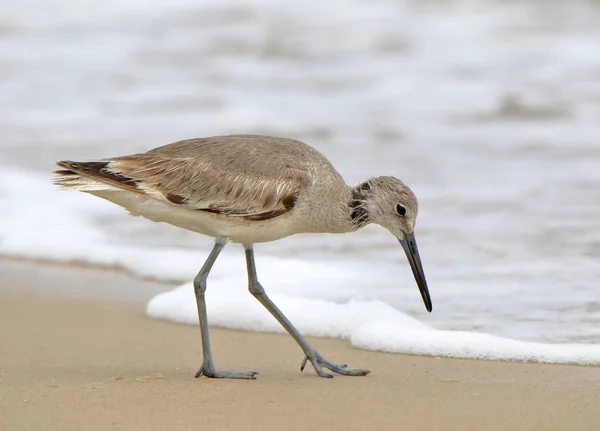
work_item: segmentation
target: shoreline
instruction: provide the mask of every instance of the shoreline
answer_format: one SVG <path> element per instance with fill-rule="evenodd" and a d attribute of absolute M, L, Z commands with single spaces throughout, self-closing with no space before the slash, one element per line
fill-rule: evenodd
<path fill-rule="evenodd" d="M 190 429 L 199 427 L 272 430 L 313 428 L 334 430 L 387 429 L 501 430 L 512 429 L 571 429 L 576 422 L 578 429 L 599 429 L 600 368 L 596 367 L 439 358 L 374 352 L 352 348 L 347 341 L 309 337 L 310 342 L 329 360 L 347 362 L 351 367 L 371 369 L 372 373 L 365 377 L 318 378 L 310 367 L 300 374 L 301 351 L 287 335 L 211 328 L 211 338 L 217 368 L 259 371 L 256 382 L 192 378 L 202 360 L 199 328 L 145 317 L 145 300 L 167 286 L 132 279 L 120 274 L 84 269 L 52 268 L 4 261 L 0 263 L 0 399 L 0 429 L 21 429 L 102 430 L 109 427 L 117 429 Z M 60 293 L 39 286 L 43 283 L 60 283 Z M 126 301 L 116 295 L 124 289 Z M 73 296 L 83 284 L 85 291 Z"/>

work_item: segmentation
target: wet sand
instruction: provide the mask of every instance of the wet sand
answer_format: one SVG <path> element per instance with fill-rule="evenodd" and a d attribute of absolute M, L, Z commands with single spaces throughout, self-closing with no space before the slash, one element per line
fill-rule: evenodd
<path fill-rule="evenodd" d="M 91 269 L 51 266 L 0 260 L 0 430 L 208 429 L 315 430 L 421 430 L 533 430 L 600 429 L 600 368 L 445 359 L 360 351 L 343 341 L 314 338 L 310 340 L 328 358 L 373 370 L 368 377 L 320 379 L 311 370 L 299 371 L 302 354 L 289 336 L 254 333 L 213 328 L 211 332 L 216 365 L 225 369 L 259 371 L 257 381 L 193 379 L 201 360 L 199 328 L 148 319 L 144 314 L 146 299 L 167 286 L 131 279 L 127 275 Z"/>

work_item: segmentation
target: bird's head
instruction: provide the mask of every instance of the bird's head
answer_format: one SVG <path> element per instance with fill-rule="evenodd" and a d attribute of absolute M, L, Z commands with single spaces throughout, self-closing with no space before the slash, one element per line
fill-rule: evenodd
<path fill-rule="evenodd" d="M 365 181 L 353 189 L 356 205 L 355 214 L 372 223 L 380 225 L 388 230 L 398 239 L 406 254 L 420 291 L 427 310 L 431 311 L 432 305 L 414 234 L 414 228 L 418 212 L 418 202 L 412 190 L 397 178 L 389 176 L 381 176 Z"/>
<path fill-rule="evenodd" d="M 399 239 L 403 238 L 404 234 L 409 234 L 413 232 L 418 212 L 418 202 L 412 190 L 399 180 L 394 177 L 386 176 L 369 179 L 360 185 L 361 189 L 364 193 L 365 201 L 368 211 L 370 222 L 383 226 Z"/>

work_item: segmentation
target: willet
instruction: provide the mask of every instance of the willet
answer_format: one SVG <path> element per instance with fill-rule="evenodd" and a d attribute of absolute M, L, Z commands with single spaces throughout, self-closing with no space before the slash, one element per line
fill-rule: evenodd
<path fill-rule="evenodd" d="M 350 370 L 344 365 L 330 362 L 312 347 L 267 295 L 258 280 L 254 259 L 253 244 L 272 241 L 299 233 L 342 233 L 355 231 L 371 223 L 379 224 L 390 231 L 404 248 L 427 310 L 431 312 L 432 306 L 414 234 L 414 227 L 418 209 L 417 199 L 411 190 L 399 180 L 390 176 L 371 178 L 353 187 L 346 184 L 342 177 L 322 154 L 304 143 L 290 139 L 255 135 L 232 135 L 180 141 L 142 153 L 89 162 L 62 161 L 57 163 L 61 170 L 56 171 L 55 184 L 67 189 L 86 192 L 108 200 L 125 208 L 133 215 L 139 215 L 154 221 L 167 223 L 216 238 L 213 249 L 193 282 L 195 293 L 202 339 L 203 363 L 196 375 L 217 378 L 255 379 L 256 372 L 237 372 L 216 370 L 212 357 L 205 300 L 207 278 L 218 256 L 228 241 L 242 244 L 245 250 L 249 291 L 279 322 L 301 347 L 305 355 L 300 370 L 310 361 L 319 377 L 333 377 L 324 368 L 342 375 L 359 376 L 369 374 L 368 370 Z"/>

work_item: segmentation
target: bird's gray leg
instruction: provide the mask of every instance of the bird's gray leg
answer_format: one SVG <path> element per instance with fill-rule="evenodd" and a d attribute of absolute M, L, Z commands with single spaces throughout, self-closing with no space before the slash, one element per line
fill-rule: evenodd
<path fill-rule="evenodd" d="M 317 374 L 322 377 L 334 377 L 329 373 L 324 371 L 323 367 L 340 374 L 352 376 L 364 376 L 370 372 L 367 370 L 352 370 L 346 369 L 346 365 L 335 364 L 327 360 L 318 353 L 304 338 L 282 312 L 270 299 L 266 294 L 263 287 L 258 280 L 255 265 L 253 249 L 252 245 L 244 245 L 245 249 L 249 286 L 249 290 L 254 297 L 275 317 L 284 328 L 294 339 L 302 349 L 306 356 L 302 363 L 301 370 L 303 370 L 307 360 L 310 360 Z"/>
<path fill-rule="evenodd" d="M 200 271 L 195 278 L 193 282 L 197 305 L 202 340 L 203 358 L 203 364 L 194 377 L 206 376 L 212 378 L 255 379 L 256 372 L 242 372 L 220 371 L 216 370 L 214 364 L 211 351 L 209 332 L 205 299 L 206 284 L 207 278 L 218 256 L 227 243 L 227 238 L 221 237 L 216 239 L 214 247 L 208 257 Z"/>

